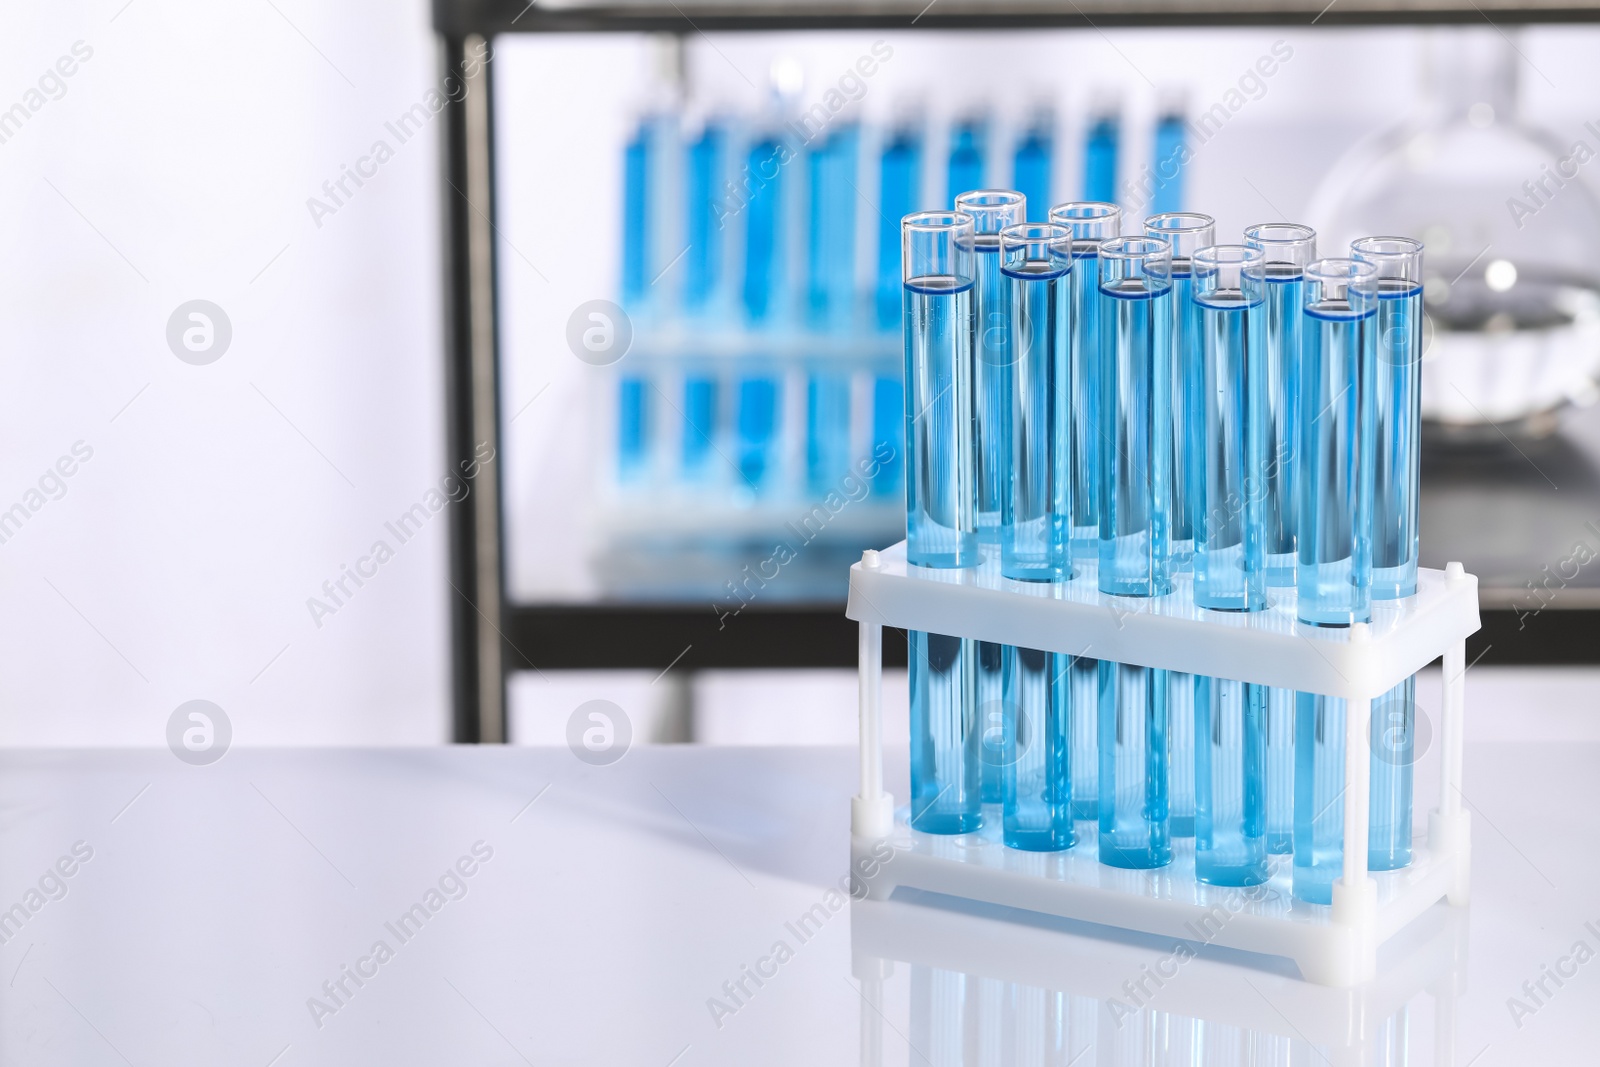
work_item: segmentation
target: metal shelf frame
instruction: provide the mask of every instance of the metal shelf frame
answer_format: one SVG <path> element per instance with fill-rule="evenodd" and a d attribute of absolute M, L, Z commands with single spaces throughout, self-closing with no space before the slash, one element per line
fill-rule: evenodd
<path fill-rule="evenodd" d="M 1279 25 L 1290 27 L 1452 23 L 1493 25 L 1600 21 L 1600 0 L 1244 0 L 875 0 L 791 4 L 783 0 L 635 0 L 600 4 L 530 3 L 525 0 L 433 0 L 433 19 L 443 74 L 475 69 L 465 93 L 446 104 L 442 142 L 447 463 L 468 462 L 481 442 L 501 451 L 493 64 L 473 63 L 484 40 L 508 33 L 653 32 L 683 35 L 733 31 L 892 29 L 938 30 Z M 501 743 L 507 740 L 506 676 L 511 670 L 581 668 L 703 669 L 717 667 L 856 667 L 857 628 L 844 617 L 841 606 L 750 609 L 720 626 L 716 613 L 703 606 L 516 604 L 505 586 L 503 463 L 495 462 L 479 479 L 467 506 L 450 509 L 452 733 L 457 742 Z M 1481 631 L 1468 641 L 1467 662 L 1543 664 L 1600 661 L 1600 607 L 1552 608 L 1530 618 L 1511 610 L 1483 610 Z M 886 665 L 904 663 L 904 643 L 890 637 Z"/>

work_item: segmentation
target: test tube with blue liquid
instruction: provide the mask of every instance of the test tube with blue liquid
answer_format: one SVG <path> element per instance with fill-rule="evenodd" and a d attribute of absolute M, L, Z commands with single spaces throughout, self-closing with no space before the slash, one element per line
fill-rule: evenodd
<path fill-rule="evenodd" d="M 1267 588 L 1294 588 L 1296 577 L 1297 500 L 1295 474 L 1299 419 L 1299 385 L 1305 268 L 1316 259 L 1316 233 L 1309 227 L 1288 222 L 1253 225 L 1245 230 L 1245 244 L 1261 250 L 1265 258 L 1266 400 L 1267 464 L 1260 477 L 1265 545 Z M 1294 690 L 1270 687 L 1265 694 L 1267 844 L 1270 854 L 1289 854 L 1293 848 Z"/>
<path fill-rule="evenodd" d="M 1098 421 L 1100 398 L 1100 344 L 1099 245 L 1120 234 L 1122 211 L 1116 204 L 1081 200 L 1058 205 L 1049 212 L 1050 221 L 1071 229 L 1074 266 L 1069 280 L 1068 403 L 1065 462 L 1070 475 L 1068 493 L 1071 554 L 1074 564 L 1097 565 L 1099 546 L 1100 457 L 1103 440 Z M 1081 711 L 1072 716 L 1071 766 L 1074 818 L 1095 820 L 1098 809 L 1098 772 L 1097 715 L 1090 712 L 1098 703 L 1098 660 L 1073 656 L 1067 670 L 1071 706 Z"/>
<path fill-rule="evenodd" d="M 1215 223 L 1209 215 L 1181 212 L 1152 215 L 1145 220 L 1146 236 L 1163 238 L 1171 244 L 1172 268 L 1170 393 L 1171 503 L 1171 555 L 1173 571 L 1187 571 L 1192 567 L 1196 516 L 1191 458 L 1200 448 L 1201 371 L 1199 306 L 1194 299 L 1192 257 L 1201 249 L 1214 244 Z M 1170 673 L 1170 736 L 1172 764 L 1169 801 L 1173 836 L 1188 837 L 1194 833 L 1194 675 Z"/>
<path fill-rule="evenodd" d="M 976 331 L 974 226 L 971 216 L 950 211 L 908 215 L 902 222 L 904 307 L 907 560 L 913 566 L 946 569 L 975 567 L 979 560 L 975 505 L 976 448 L 972 382 Z M 975 641 L 914 631 L 908 634 L 911 729 L 911 825 L 930 833 L 958 834 L 975 831 L 982 823 L 981 775 L 975 685 Z"/>
<path fill-rule="evenodd" d="M 1091 105 L 1091 114 L 1084 146 L 1084 170 L 1083 199 L 1087 201 L 1113 202 L 1117 200 L 1117 182 L 1121 119 L 1119 104 L 1113 95 L 1099 93 Z"/>
<path fill-rule="evenodd" d="M 1381 601 L 1413 596 L 1417 589 L 1421 362 L 1423 314 L 1422 243 L 1405 237 L 1368 237 L 1351 243 L 1352 258 L 1378 268 L 1374 405 L 1374 450 L 1372 596 Z"/>
<path fill-rule="evenodd" d="M 1300 437 L 1295 474 L 1298 493 L 1298 616 L 1303 623 L 1345 627 L 1370 620 L 1372 441 L 1377 268 L 1351 259 L 1322 259 L 1305 268 L 1300 396 Z M 1342 874 L 1345 700 L 1306 693 L 1296 693 L 1293 894 L 1298 900 L 1331 904 L 1333 883 Z"/>
<path fill-rule="evenodd" d="M 1001 232 L 1002 289 L 1013 358 L 1011 386 L 1011 439 L 1005 455 L 1012 474 L 1001 487 L 1001 575 L 1024 582 L 1060 582 L 1070 579 L 1069 476 L 1064 445 L 1066 433 L 1072 230 L 1049 223 L 1012 226 Z M 1070 692 L 1065 675 L 1069 656 L 1008 645 L 1003 652 L 1004 716 L 1002 742 L 1003 839 L 1008 846 L 1036 852 L 1069 848 L 1074 842 L 1070 765 Z"/>
<path fill-rule="evenodd" d="M 1026 198 L 1028 206 L 1027 221 L 1045 223 L 1052 198 L 1055 114 L 1048 106 L 1040 106 L 1030 117 L 1015 147 L 1013 158 L 1013 187 Z"/>
<path fill-rule="evenodd" d="M 1423 313 L 1422 294 L 1423 244 L 1417 240 L 1397 237 L 1368 237 L 1351 243 L 1352 258 L 1373 264 L 1378 270 L 1374 412 L 1372 595 L 1378 601 L 1412 596 L 1417 589 L 1421 362 Z M 1375 703 L 1371 795 L 1370 870 L 1393 870 L 1409 865 L 1411 854 L 1415 679 L 1411 677 Z"/>
<path fill-rule="evenodd" d="M 1200 397 L 1195 446 L 1189 453 L 1196 511 L 1193 597 L 1197 607 L 1242 613 L 1265 609 L 1263 503 L 1251 476 L 1266 466 L 1266 408 L 1265 277 L 1263 253 L 1241 245 L 1222 245 L 1199 249 L 1192 258 L 1194 294 L 1200 317 Z M 1194 681 L 1196 878 L 1209 885 L 1254 886 L 1268 879 L 1265 833 L 1263 687 L 1230 679 L 1196 676 Z"/>
<path fill-rule="evenodd" d="M 878 329 L 886 331 L 899 329 L 902 311 L 901 219 L 917 210 L 922 181 L 923 134 L 919 123 L 904 121 L 893 126 L 885 136 L 879 160 L 879 207 L 878 252 L 875 307 Z M 892 458 L 882 463 L 871 485 L 872 496 L 881 498 L 900 493 L 905 464 L 903 434 L 904 383 L 899 373 L 881 373 L 874 378 L 872 397 L 872 455 L 890 454 Z"/>
<path fill-rule="evenodd" d="M 839 338 L 849 336 L 856 324 L 856 207 L 858 186 L 859 128 L 855 123 L 839 123 L 811 146 L 807 154 L 808 178 L 806 317 L 808 332 L 814 337 Z M 851 469 L 851 367 L 841 364 L 835 343 L 824 343 L 812 358 L 812 368 L 807 381 L 806 412 L 806 482 L 811 493 L 818 498 L 835 489 Z"/>
<path fill-rule="evenodd" d="M 1160 238 L 1127 237 L 1104 241 L 1099 251 L 1101 371 L 1100 422 L 1106 443 L 1102 451 L 1098 590 L 1116 596 L 1149 597 L 1166 595 L 1173 588 L 1168 543 L 1172 452 L 1170 410 L 1173 287 L 1170 243 Z M 1171 860 L 1168 802 L 1168 672 L 1101 660 L 1099 667 L 1098 721 L 1099 763 L 1099 856 L 1101 863 L 1124 868 L 1153 868 Z"/>
<path fill-rule="evenodd" d="M 986 114 L 971 114 L 956 119 L 950 128 L 947 164 L 947 199 L 952 200 L 965 191 L 983 188 L 985 180 L 990 125 Z"/>
<path fill-rule="evenodd" d="M 1184 172 L 1188 157 L 1186 148 L 1187 136 L 1187 125 L 1184 114 L 1184 103 L 1181 94 L 1169 92 L 1164 95 L 1155 127 L 1153 151 L 1153 183 L 1151 206 L 1155 214 L 1179 212 L 1184 208 Z"/>
<path fill-rule="evenodd" d="M 656 252 L 653 236 L 657 221 L 655 207 L 665 149 L 665 117 L 648 114 L 640 119 L 625 145 L 623 156 L 623 232 L 621 292 L 623 305 L 629 315 L 642 322 L 649 318 L 651 265 Z M 653 384 L 645 373 L 626 368 L 619 378 L 617 417 L 617 473 L 621 484 L 645 484 L 651 472 L 650 442 L 654 432 Z M 641 363 L 635 360 L 628 367 L 639 368 Z"/>
<path fill-rule="evenodd" d="M 726 257 L 719 208 L 728 169 L 730 133 L 726 120 L 709 116 L 687 147 L 685 194 L 686 233 L 685 274 L 682 296 L 684 314 L 702 330 L 714 329 L 729 311 L 725 303 Z M 693 363 L 685 368 L 683 387 L 684 425 L 681 446 L 681 474 L 690 484 L 704 484 L 715 479 L 722 471 L 716 441 L 719 426 L 720 386 L 714 367 Z"/>
<path fill-rule="evenodd" d="M 1022 194 L 1007 190 L 973 190 L 956 197 L 955 209 L 973 217 L 976 237 L 976 276 L 975 303 L 978 326 L 973 378 L 977 439 L 976 509 L 980 541 L 998 548 L 1002 491 L 1011 474 L 1010 453 L 1013 354 L 1001 264 L 1001 231 L 1025 221 L 1026 203 Z M 1004 711 L 1003 646 L 987 642 L 978 642 L 977 695 L 983 740 L 984 800 L 988 803 L 1000 803 Z"/>
<path fill-rule="evenodd" d="M 790 240 L 789 205 L 791 176 L 786 165 L 794 152 L 778 132 L 768 131 L 753 138 L 744 158 L 751 190 L 745 208 L 744 273 L 741 296 L 746 327 L 756 335 L 771 335 L 788 325 L 791 280 L 788 264 Z M 776 368 L 768 364 L 759 351 L 741 357 L 755 364 L 739 376 L 735 394 L 735 462 L 744 488 L 757 496 L 771 492 L 780 473 L 780 444 L 781 382 Z"/>

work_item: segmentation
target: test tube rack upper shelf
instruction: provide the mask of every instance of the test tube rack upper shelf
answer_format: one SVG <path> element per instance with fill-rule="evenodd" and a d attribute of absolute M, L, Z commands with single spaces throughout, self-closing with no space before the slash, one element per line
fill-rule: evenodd
<path fill-rule="evenodd" d="M 908 566 L 903 542 L 883 551 L 870 551 L 852 567 L 847 616 L 859 623 L 861 793 L 852 802 L 852 859 L 872 898 L 884 899 L 901 886 L 1207 944 L 1294 959 L 1304 978 L 1322 985 L 1353 986 L 1375 975 L 1378 946 L 1442 899 L 1465 906 L 1469 892 L 1470 824 L 1460 798 L 1466 638 L 1478 629 L 1477 581 L 1455 562 L 1444 571 L 1420 569 L 1418 593 L 1402 600 L 1374 602 L 1371 622 L 1335 629 L 1298 623 L 1293 590 L 1270 590 L 1268 609 L 1245 614 L 1197 608 L 1187 576 L 1179 576 L 1166 597 L 1130 598 L 1100 594 L 1092 565 L 1063 583 L 1027 583 L 1001 578 L 996 559 L 961 571 Z M 984 830 L 949 837 L 916 832 L 884 789 L 881 690 L 882 627 L 888 626 L 1345 698 L 1343 871 L 1330 908 L 1292 899 L 1287 857 L 1274 857 L 1272 879 L 1257 892 L 1203 885 L 1195 879 L 1192 844 L 1176 843 L 1173 863 L 1156 871 L 1123 871 L 1097 863 L 1093 823 L 1081 823 L 1076 847 L 1056 854 L 1016 851 L 1000 844 L 998 810 L 987 811 Z M 1444 662 L 1443 703 L 1437 728 L 1441 763 L 1438 805 L 1429 816 L 1426 841 L 1405 869 L 1374 874 L 1367 871 L 1372 703 L 1441 655 Z"/>

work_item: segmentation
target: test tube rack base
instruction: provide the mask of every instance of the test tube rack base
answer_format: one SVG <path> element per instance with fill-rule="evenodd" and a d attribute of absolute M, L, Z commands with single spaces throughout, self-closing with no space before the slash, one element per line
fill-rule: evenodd
<path fill-rule="evenodd" d="M 1466 637 L 1479 629 L 1476 579 L 1453 562 L 1443 571 L 1422 568 L 1416 596 L 1373 604 L 1372 622 L 1344 628 L 1313 627 L 1296 621 L 1293 590 L 1276 590 L 1267 610 L 1249 613 L 1217 613 L 1196 607 L 1184 575 L 1167 597 L 1136 599 L 1099 594 L 1092 566 L 1064 583 L 1024 583 L 1003 579 L 994 560 L 965 570 L 933 570 L 909 566 L 903 543 L 867 554 L 852 566 L 847 616 L 860 624 L 861 793 L 852 801 L 852 865 L 871 899 L 884 899 L 903 887 L 1204 944 L 1293 959 L 1306 981 L 1329 986 L 1352 986 L 1375 977 L 1378 947 L 1441 900 L 1465 907 L 1469 892 L 1469 818 L 1460 798 Z M 1250 890 L 1203 885 L 1195 879 L 1192 841 L 1176 840 L 1172 864 L 1152 870 L 1121 870 L 1099 864 L 1093 823 L 1079 821 L 1075 847 L 1051 854 L 1014 850 L 1000 843 L 998 808 L 986 810 L 983 830 L 961 836 L 915 832 L 883 787 L 881 652 L 884 625 L 1341 697 L 1346 704 L 1343 870 L 1329 906 L 1308 904 L 1291 897 L 1289 859 L 1275 857 L 1269 882 Z M 1444 698 L 1438 729 L 1440 796 L 1410 865 L 1392 873 L 1367 871 L 1371 703 L 1440 656 L 1444 662 Z"/>

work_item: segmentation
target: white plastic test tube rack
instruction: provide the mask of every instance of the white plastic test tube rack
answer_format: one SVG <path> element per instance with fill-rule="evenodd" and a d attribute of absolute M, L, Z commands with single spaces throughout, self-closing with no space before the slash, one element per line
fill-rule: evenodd
<path fill-rule="evenodd" d="M 900 886 L 1294 960 L 1307 981 L 1334 986 L 1351 986 L 1375 976 L 1377 947 L 1442 898 L 1464 907 L 1469 891 L 1469 819 L 1460 799 L 1466 638 L 1479 628 L 1477 580 L 1455 562 L 1444 570 L 1420 569 L 1418 593 L 1404 600 L 1373 602 L 1373 622 L 1336 630 L 1299 624 L 1292 590 L 1275 590 L 1274 605 L 1258 613 L 1218 613 L 1195 607 L 1186 575 L 1166 597 L 1138 599 L 1099 594 L 1092 567 L 1065 584 L 1023 583 L 1001 578 L 996 560 L 964 571 L 908 567 L 903 542 L 852 565 L 847 616 L 860 624 L 860 794 L 852 800 L 852 855 L 873 899 L 885 899 Z M 884 787 L 880 656 L 884 625 L 1345 698 L 1346 702 L 1343 875 L 1334 885 L 1331 907 L 1292 900 L 1289 857 L 1275 857 L 1272 879 L 1256 891 L 1207 886 L 1194 879 L 1192 843 L 1175 842 L 1173 864 L 1151 871 L 1120 870 L 1099 864 L 1093 824 L 1080 821 L 1076 846 L 1053 854 L 1006 849 L 1000 841 L 997 811 L 977 833 L 949 837 L 915 832 Z M 1367 871 L 1371 703 L 1442 655 L 1444 696 L 1438 731 L 1441 761 L 1439 806 L 1430 814 L 1426 845 L 1415 848 L 1411 865 L 1391 873 Z M 873 848 L 886 839 L 894 846 L 891 860 L 875 861 Z"/>

